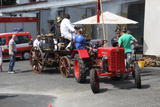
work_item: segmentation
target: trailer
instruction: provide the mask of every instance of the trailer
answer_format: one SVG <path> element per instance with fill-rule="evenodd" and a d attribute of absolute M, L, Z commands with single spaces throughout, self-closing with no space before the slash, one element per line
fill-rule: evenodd
<path fill-rule="evenodd" d="M 32 47 L 32 49 L 30 53 L 30 60 L 33 71 L 33 72 L 38 73 L 42 73 L 44 70 L 44 68 L 53 67 L 51 68 L 56 68 L 56 70 L 60 71 L 63 77 L 69 77 L 71 70 L 71 57 L 72 51 L 66 51 L 65 49 L 66 45 L 68 41 L 62 37 L 56 36 L 52 34 L 48 34 L 50 35 L 42 35 L 41 38 L 40 46 L 38 47 Z M 60 41 L 62 42 L 57 42 Z"/>

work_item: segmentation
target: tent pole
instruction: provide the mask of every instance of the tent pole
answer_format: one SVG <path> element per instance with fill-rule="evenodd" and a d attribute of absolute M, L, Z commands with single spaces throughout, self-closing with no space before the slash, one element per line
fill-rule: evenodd
<path fill-rule="evenodd" d="M 104 24 L 104 20 L 103 11 L 103 3 L 102 2 L 104 1 L 100 0 L 100 3 L 101 7 L 100 5 L 101 9 L 101 13 L 102 23 L 103 35 L 103 39 L 106 40 L 107 39 L 106 36 L 106 29 L 105 31 L 106 28 Z"/>

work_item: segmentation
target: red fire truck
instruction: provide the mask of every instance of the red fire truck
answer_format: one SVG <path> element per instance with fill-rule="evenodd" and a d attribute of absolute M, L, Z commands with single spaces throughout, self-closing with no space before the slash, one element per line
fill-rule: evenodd
<path fill-rule="evenodd" d="M 32 38 L 30 33 L 28 32 L 13 32 L 9 33 L 4 33 L 0 34 L 0 44 L 3 48 L 4 49 L 3 52 L 3 57 L 4 59 L 8 59 L 9 55 L 8 50 L 9 46 L 8 48 L 9 41 L 11 38 L 13 34 L 17 36 L 15 41 L 16 43 L 17 50 L 16 57 L 19 57 L 25 59 L 29 59 L 29 53 L 32 47 L 31 42 L 32 42 Z"/>

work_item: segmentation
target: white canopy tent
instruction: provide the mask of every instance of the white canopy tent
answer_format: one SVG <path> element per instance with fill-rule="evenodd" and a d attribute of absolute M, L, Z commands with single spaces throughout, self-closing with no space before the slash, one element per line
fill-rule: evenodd
<path fill-rule="evenodd" d="M 97 23 L 97 15 L 84 19 L 73 23 L 74 24 L 137 24 L 138 22 L 132 20 L 118 15 L 108 12 L 104 12 L 100 17 L 100 23 Z"/>
<path fill-rule="evenodd" d="M 75 24 L 84 24 L 82 25 L 86 24 L 101 24 L 103 27 L 103 39 L 106 40 L 107 40 L 108 37 L 106 33 L 107 31 L 105 30 L 107 30 L 104 25 L 105 24 L 137 24 L 138 22 L 132 20 L 118 15 L 108 12 L 103 12 L 105 13 L 101 14 L 100 18 L 100 22 L 98 23 L 97 22 L 97 15 L 93 16 L 90 17 L 79 21 L 72 23 Z"/>

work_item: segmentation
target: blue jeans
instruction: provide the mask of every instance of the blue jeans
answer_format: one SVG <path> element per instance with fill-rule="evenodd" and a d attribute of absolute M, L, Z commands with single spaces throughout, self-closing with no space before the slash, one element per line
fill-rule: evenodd
<path fill-rule="evenodd" d="M 8 72 L 12 72 L 15 64 L 16 59 L 15 61 L 15 56 L 10 56 L 10 59 Z"/>

